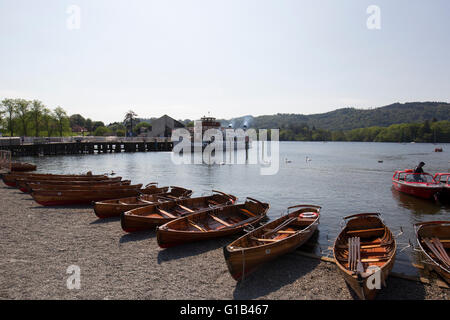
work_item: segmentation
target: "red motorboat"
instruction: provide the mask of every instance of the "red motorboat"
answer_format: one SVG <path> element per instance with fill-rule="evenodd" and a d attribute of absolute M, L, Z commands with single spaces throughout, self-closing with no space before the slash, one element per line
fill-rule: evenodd
<path fill-rule="evenodd" d="M 436 182 L 431 174 L 427 173 L 414 173 L 413 170 L 408 169 L 403 171 L 396 171 L 393 176 L 392 181 L 394 188 L 398 191 L 412 195 L 418 197 L 426 199 L 430 199 L 434 198 L 437 193 L 443 189 L 443 187 L 440 183 Z"/>
<path fill-rule="evenodd" d="M 434 177 L 434 180 L 438 183 L 440 183 L 443 188 L 441 192 L 440 193 L 440 197 L 441 199 L 450 200 L 450 173 L 436 173 Z"/>

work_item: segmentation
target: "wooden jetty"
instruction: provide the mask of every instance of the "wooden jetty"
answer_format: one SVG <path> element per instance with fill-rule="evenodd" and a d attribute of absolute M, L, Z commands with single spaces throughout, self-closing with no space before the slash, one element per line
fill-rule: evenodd
<path fill-rule="evenodd" d="M 62 138 L 57 141 L 49 141 L 45 139 L 36 139 L 33 141 L 26 141 L 20 144 L 14 143 L 9 144 L 5 140 L 0 146 L 0 150 L 10 151 L 13 156 L 66 155 L 83 154 L 133 152 L 153 152 L 160 151 L 165 152 L 172 151 L 173 145 L 169 138 L 125 138 L 111 137 L 99 138 Z"/>

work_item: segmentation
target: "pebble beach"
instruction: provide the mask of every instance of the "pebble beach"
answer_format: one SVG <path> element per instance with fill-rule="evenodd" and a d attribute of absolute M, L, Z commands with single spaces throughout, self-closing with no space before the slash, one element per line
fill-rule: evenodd
<path fill-rule="evenodd" d="M 119 219 L 97 219 L 91 207 L 43 207 L 34 202 L 31 196 L 16 189 L 7 187 L 0 181 L 0 260 L 0 299 L 219 299 L 246 299 L 301 300 L 305 299 L 350 300 L 355 298 L 334 264 L 302 256 L 295 252 L 284 256 L 262 266 L 239 284 L 229 274 L 223 255 L 222 247 L 232 241 L 233 237 L 163 249 L 158 248 L 154 231 L 126 235 L 121 228 Z M 378 294 L 377 299 L 393 300 L 397 299 L 448 300 L 450 290 L 430 284 L 390 277 L 387 286 Z M 80 267 L 80 289 L 68 289 L 67 280 L 70 276 L 66 269 L 73 265 Z"/>

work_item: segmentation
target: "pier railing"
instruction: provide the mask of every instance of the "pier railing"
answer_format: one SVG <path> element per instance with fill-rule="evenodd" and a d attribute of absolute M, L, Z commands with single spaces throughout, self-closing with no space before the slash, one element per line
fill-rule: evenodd
<path fill-rule="evenodd" d="M 93 136 L 72 136 L 70 137 L 8 137 L 0 138 L 0 146 L 21 145 L 39 144 L 40 145 L 44 144 L 57 143 L 81 143 L 79 142 L 88 143 L 134 143 L 158 142 L 160 143 L 169 142 L 172 140 L 170 138 L 162 137 L 127 137 L 107 136 L 103 137 Z"/>
<path fill-rule="evenodd" d="M 167 152 L 172 151 L 173 144 L 170 138 L 138 137 L 95 137 L 91 136 L 85 137 L 76 137 L 70 137 L 32 138 L 26 137 L 0 138 L 0 150 L 11 151 L 11 156 L 30 156 L 53 155 L 86 154 L 102 153 L 135 152 L 160 151 Z"/>

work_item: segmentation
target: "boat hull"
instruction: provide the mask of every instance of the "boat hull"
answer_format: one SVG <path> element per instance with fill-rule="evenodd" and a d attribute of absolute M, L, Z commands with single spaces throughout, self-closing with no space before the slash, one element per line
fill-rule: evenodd
<path fill-rule="evenodd" d="M 161 218 L 157 216 L 148 216 L 144 217 L 129 215 L 125 216 L 125 213 L 121 213 L 121 226 L 124 231 L 129 233 L 142 231 L 149 230 L 154 230 L 158 226 L 173 220 L 168 218 Z"/>
<path fill-rule="evenodd" d="M 245 227 L 259 223 L 265 217 L 270 205 L 259 202 L 254 203 L 247 200 L 245 204 L 224 206 L 218 208 L 205 210 L 185 217 L 174 220 L 157 228 L 157 239 L 158 245 L 162 248 L 167 248 L 186 243 L 203 241 L 232 235 L 243 231 Z M 230 224 L 226 227 L 220 225 L 215 228 L 202 231 L 196 231 L 198 227 L 191 229 L 190 225 L 199 223 L 206 220 L 211 213 L 218 214 L 223 214 L 222 221 L 244 207 L 252 213 L 251 218 L 246 218 L 235 224 Z M 205 226 L 205 223 L 201 223 Z M 250 198 L 247 199 L 255 200 Z"/>
<path fill-rule="evenodd" d="M 333 253 L 337 268 L 346 282 L 359 298 L 363 300 L 374 300 L 378 291 L 382 288 L 376 289 L 369 285 L 371 275 L 368 273 L 359 273 L 359 279 L 356 271 L 351 271 L 348 265 L 348 242 L 351 237 L 359 236 L 361 242 L 366 248 L 361 247 L 360 252 L 364 270 L 367 271 L 369 267 L 379 267 L 381 286 L 385 283 L 393 267 L 396 256 L 396 241 L 391 232 L 380 218 L 378 214 L 370 213 L 363 213 L 344 218 L 349 219 L 346 225 L 337 237 L 333 247 Z"/>
<path fill-rule="evenodd" d="M 122 213 L 131 210 L 138 208 L 144 207 L 150 205 L 148 204 L 141 203 L 137 204 L 129 204 L 123 205 L 125 204 L 111 203 L 106 203 L 101 201 L 94 203 L 94 212 L 95 214 L 98 218 L 103 219 L 115 217 L 120 217 Z"/>
<path fill-rule="evenodd" d="M 418 186 L 400 182 L 396 181 L 393 181 L 392 183 L 395 190 L 404 193 L 417 197 L 425 199 L 433 199 L 436 194 L 442 190 L 442 187 L 430 186 Z"/>
<path fill-rule="evenodd" d="M 159 227 L 157 231 L 157 239 L 158 245 L 162 248 L 168 248 L 179 245 L 191 242 L 197 242 L 209 240 L 211 239 L 229 236 L 241 232 L 246 227 L 244 226 L 233 229 L 223 230 L 208 232 L 201 232 L 179 231 L 167 230 L 163 228 Z"/>
<path fill-rule="evenodd" d="M 33 199 L 39 204 L 45 206 L 73 205 L 86 204 L 91 204 L 96 201 L 100 201 L 113 199 L 125 197 L 130 197 L 139 195 L 141 189 L 122 189 L 123 190 L 87 191 L 82 191 L 74 190 L 51 192 L 39 192 L 41 191 L 32 192 Z"/>
<path fill-rule="evenodd" d="M 319 214 L 316 219 L 311 219 L 305 227 L 302 232 L 288 236 L 276 242 L 269 243 L 256 246 L 251 245 L 248 247 L 240 247 L 240 244 L 248 243 L 253 236 L 257 238 L 267 229 L 271 229 L 275 228 L 288 219 L 296 215 L 299 222 L 298 214 L 302 212 L 298 212 L 280 218 L 264 225 L 250 232 L 223 248 L 224 255 L 228 269 L 231 275 L 236 281 L 240 281 L 244 277 L 252 272 L 261 265 L 278 257 L 294 251 L 308 241 L 317 229 L 319 222 Z M 319 213 L 320 207 L 316 206 L 314 209 L 310 207 L 306 209 Z"/>
<path fill-rule="evenodd" d="M 20 163 L 15 162 L 11 163 L 11 171 L 14 172 L 25 172 L 36 171 L 37 167 L 36 165 L 28 163 Z"/>
<path fill-rule="evenodd" d="M 122 229 L 126 232 L 131 232 L 147 230 L 151 230 L 158 226 L 163 225 L 173 220 L 183 216 L 183 217 L 206 210 L 210 209 L 211 200 L 216 208 L 229 204 L 233 204 L 236 198 L 234 196 L 218 194 L 213 194 L 215 195 L 194 198 L 178 199 L 171 201 L 144 206 L 139 209 L 129 210 L 121 215 L 121 223 Z M 159 210 L 164 211 L 173 216 L 172 218 L 168 216 Z M 160 196 L 156 195 L 157 199 Z M 161 195 L 163 198 L 164 194 Z"/>
<path fill-rule="evenodd" d="M 96 184 L 97 183 L 87 184 L 79 184 L 75 182 L 71 184 L 58 185 L 58 184 L 52 185 L 54 184 L 44 184 L 24 183 L 18 182 L 18 186 L 19 190 L 25 193 L 30 193 L 34 191 L 40 191 L 38 190 L 47 191 L 75 190 L 98 190 L 125 189 L 131 185 L 127 181 L 122 182 L 111 182 Z"/>
<path fill-rule="evenodd" d="M 34 189 L 39 189 L 41 184 L 43 189 L 51 189 L 56 190 L 60 185 L 63 189 L 69 186 L 84 186 L 88 187 L 95 186 L 118 184 L 123 185 L 130 185 L 130 180 L 121 181 L 122 177 L 117 177 L 104 180 L 84 181 L 64 181 L 42 180 L 37 180 L 29 179 L 31 180 L 20 179 L 16 179 L 16 187 L 20 190 L 25 193 L 30 193 Z"/>
<path fill-rule="evenodd" d="M 416 236 L 417 242 L 424 260 L 428 262 L 427 265 L 436 272 L 450 285 L 450 268 L 446 267 L 445 264 L 438 259 L 436 257 L 432 251 L 423 241 L 424 238 L 429 238 L 436 237 L 441 241 L 446 240 L 442 244 L 448 255 L 450 255 L 450 221 L 431 221 L 420 223 L 415 225 Z"/>
<path fill-rule="evenodd" d="M 28 180 L 41 180 L 64 181 L 95 181 L 108 179 L 108 177 L 104 175 L 96 175 L 98 176 L 90 175 L 63 175 L 41 174 L 32 174 L 22 173 L 24 174 L 16 173 L 10 173 L 2 175 L 3 182 L 7 185 L 13 187 L 17 187 L 17 179 Z"/>

